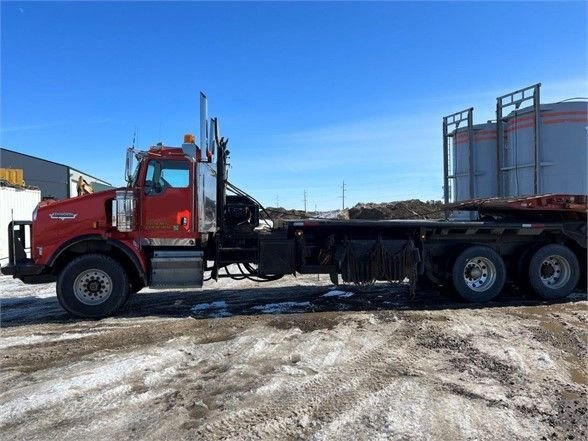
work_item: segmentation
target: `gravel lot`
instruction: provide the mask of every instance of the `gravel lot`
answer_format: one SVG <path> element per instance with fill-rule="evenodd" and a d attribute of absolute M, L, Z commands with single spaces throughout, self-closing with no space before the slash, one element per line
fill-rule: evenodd
<path fill-rule="evenodd" d="M 512 291 L 488 305 L 470 305 L 440 293 L 420 292 L 412 299 L 404 288 L 378 284 L 372 292 L 361 293 L 331 286 L 326 277 L 290 277 L 268 284 L 226 281 L 209 283 L 207 289 L 191 292 L 142 290 L 118 316 L 101 320 L 74 320 L 61 311 L 51 285 L 26 286 L 7 277 L 0 277 L 1 324 L 0 429 L 3 439 L 174 439 L 353 440 L 464 439 L 586 439 L 588 376 L 586 365 L 588 342 L 586 293 L 577 293 L 562 302 L 548 304 Z"/>

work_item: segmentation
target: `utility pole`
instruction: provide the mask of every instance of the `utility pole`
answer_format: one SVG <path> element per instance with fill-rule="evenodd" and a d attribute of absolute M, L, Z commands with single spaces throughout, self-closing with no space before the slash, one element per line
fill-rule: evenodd
<path fill-rule="evenodd" d="M 280 204 L 279 206 L 279 195 L 276 195 L 276 208 L 279 208 Z"/>
<path fill-rule="evenodd" d="M 341 189 L 342 187 L 342 210 L 345 210 L 345 197 L 346 187 L 344 179 L 343 181 Z"/>
<path fill-rule="evenodd" d="M 306 214 L 307 210 L 307 193 L 305 189 L 304 191 L 304 211 Z"/>

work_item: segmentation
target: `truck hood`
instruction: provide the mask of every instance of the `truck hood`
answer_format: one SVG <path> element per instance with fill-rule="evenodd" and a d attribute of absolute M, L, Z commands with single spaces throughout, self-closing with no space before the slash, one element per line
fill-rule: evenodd
<path fill-rule="evenodd" d="M 111 189 L 107 190 L 75 197 L 71 198 L 58 200 L 54 199 L 50 199 L 42 201 L 38 204 L 37 210 L 45 209 L 50 206 L 52 210 L 59 209 L 59 210 L 67 208 L 72 209 L 76 207 L 85 207 L 89 204 L 93 204 L 97 201 L 112 199 L 114 199 L 116 190 L 125 189 L 123 188 L 116 189 Z"/>
<path fill-rule="evenodd" d="M 112 223 L 112 201 L 116 196 L 116 191 L 121 189 L 111 189 L 63 200 L 50 200 L 39 203 L 33 217 L 32 240 L 32 254 L 36 263 L 46 264 L 66 242 L 89 236 L 101 236 L 105 237 L 113 230 Z"/>
<path fill-rule="evenodd" d="M 37 206 L 35 215 L 33 219 L 33 245 L 42 246 L 48 250 L 66 240 L 87 235 L 102 235 L 111 228 L 111 202 L 115 197 L 116 188 L 95 193 L 63 200 L 54 201 L 43 201 Z"/>

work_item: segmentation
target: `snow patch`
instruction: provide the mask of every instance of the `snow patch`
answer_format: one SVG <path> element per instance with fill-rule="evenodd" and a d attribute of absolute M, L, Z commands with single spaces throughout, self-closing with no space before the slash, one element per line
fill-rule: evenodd
<path fill-rule="evenodd" d="M 0 303 L 3 306 L 7 306 L 14 303 L 19 303 L 15 300 L 20 299 L 24 301 L 37 301 L 44 298 L 55 297 L 55 283 L 42 284 L 36 285 L 25 285 L 20 281 L 9 276 L 0 275 Z"/>
<path fill-rule="evenodd" d="M 549 369 L 555 367 L 555 363 L 554 362 L 551 358 L 548 353 L 544 352 L 542 352 L 538 355 L 537 360 L 537 367 L 541 369 Z"/>
<path fill-rule="evenodd" d="M 337 290 L 333 290 L 326 293 L 321 296 L 322 297 L 333 297 L 344 298 L 348 298 L 354 295 L 354 293 Z"/>
<path fill-rule="evenodd" d="M 208 312 L 209 317 L 215 318 L 224 317 L 228 317 L 232 315 L 227 309 L 227 305 L 225 301 L 215 301 L 215 302 L 199 304 L 191 308 L 191 311 L 194 313 L 200 314 Z"/>
<path fill-rule="evenodd" d="M 64 340 L 77 339 L 97 334 L 98 333 L 65 333 L 60 335 L 41 335 L 37 334 L 26 336 L 4 337 L 0 340 L 0 349 L 3 349 L 16 346 L 31 345 L 39 343 L 44 343 L 60 341 Z"/>
<path fill-rule="evenodd" d="M 171 365 L 172 366 L 185 358 L 184 354 L 176 349 L 158 349 L 155 353 L 148 355 L 137 353 L 133 353 L 122 359 L 115 355 L 96 362 L 81 362 L 63 369 L 60 376 L 47 380 L 40 374 L 33 383 L 18 388 L 14 388 L 3 395 L 4 404 L 0 407 L 0 423 L 5 423 L 21 418 L 25 413 L 39 411 L 76 397 L 81 397 L 93 390 L 101 388 L 105 390 L 97 397 L 103 401 L 99 404 L 102 409 L 111 405 L 119 406 L 131 386 L 124 384 L 131 377 L 147 370 L 160 371 Z"/>
<path fill-rule="evenodd" d="M 196 305 L 192 308 L 192 312 L 197 312 L 205 310 L 214 309 L 220 309 L 225 308 L 226 310 L 227 305 L 225 301 L 215 301 L 217 302 L 205 303 Z"/>
<path fill-rule="evenodd" d="M 306 301 L 307 302 L 289 302 L 275 303 L 256 306 L 252 307 L 251 309 L 257 310 L 265 314 L 278 314 L 286 312 L 295 311 L 306 310 L 310 306 L 310 302 Z"/>

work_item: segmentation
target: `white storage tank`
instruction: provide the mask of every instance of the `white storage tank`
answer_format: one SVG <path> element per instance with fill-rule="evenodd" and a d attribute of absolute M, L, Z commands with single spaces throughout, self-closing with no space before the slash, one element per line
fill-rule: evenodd
<path fill-rule="evenodd" d="M 470 152 L 469 131 L 466 127 L 454 131 L 452 157 L 454 201 L 461 201 L 471 199 L 496 196 L 497 185 L 496 124 L 489 122 L 485 124 L 472 125 L 473 135 L 472 151 L 473 155 L 473 172 L 469 173 L 469 156 Z M 473 181 L 473 192 L 470 191 L 470 180 Z"/>
<path fill-rule="evenodd" d="M 32 220 L 32 212 L 41 200 L 41 191 L 37 189 L 32 189 L 8 186 L 0 186 L 0 266 L 5 266 L 8 262 L 9 251 L 8 246 L 8 226 L 12 219 L 17 220 Z M 27 236 L 27 243 L 30 243 L 30 238 Z"/>
<path fill-rule="evenodd" d="M 539 134 L 539 157 L 538 188 L 535 192 L 535 140 L 534 136 L 535 118 L 534 107 L 526 107 L 510 113 L 506 118 L 504 144 L 500 152 L 502 196 L 515 196 L 548 193 L 588 194 L 587 170 L 588 156 L 588 101 L 570 101 L 551 104 L 540 105 Z"/>

